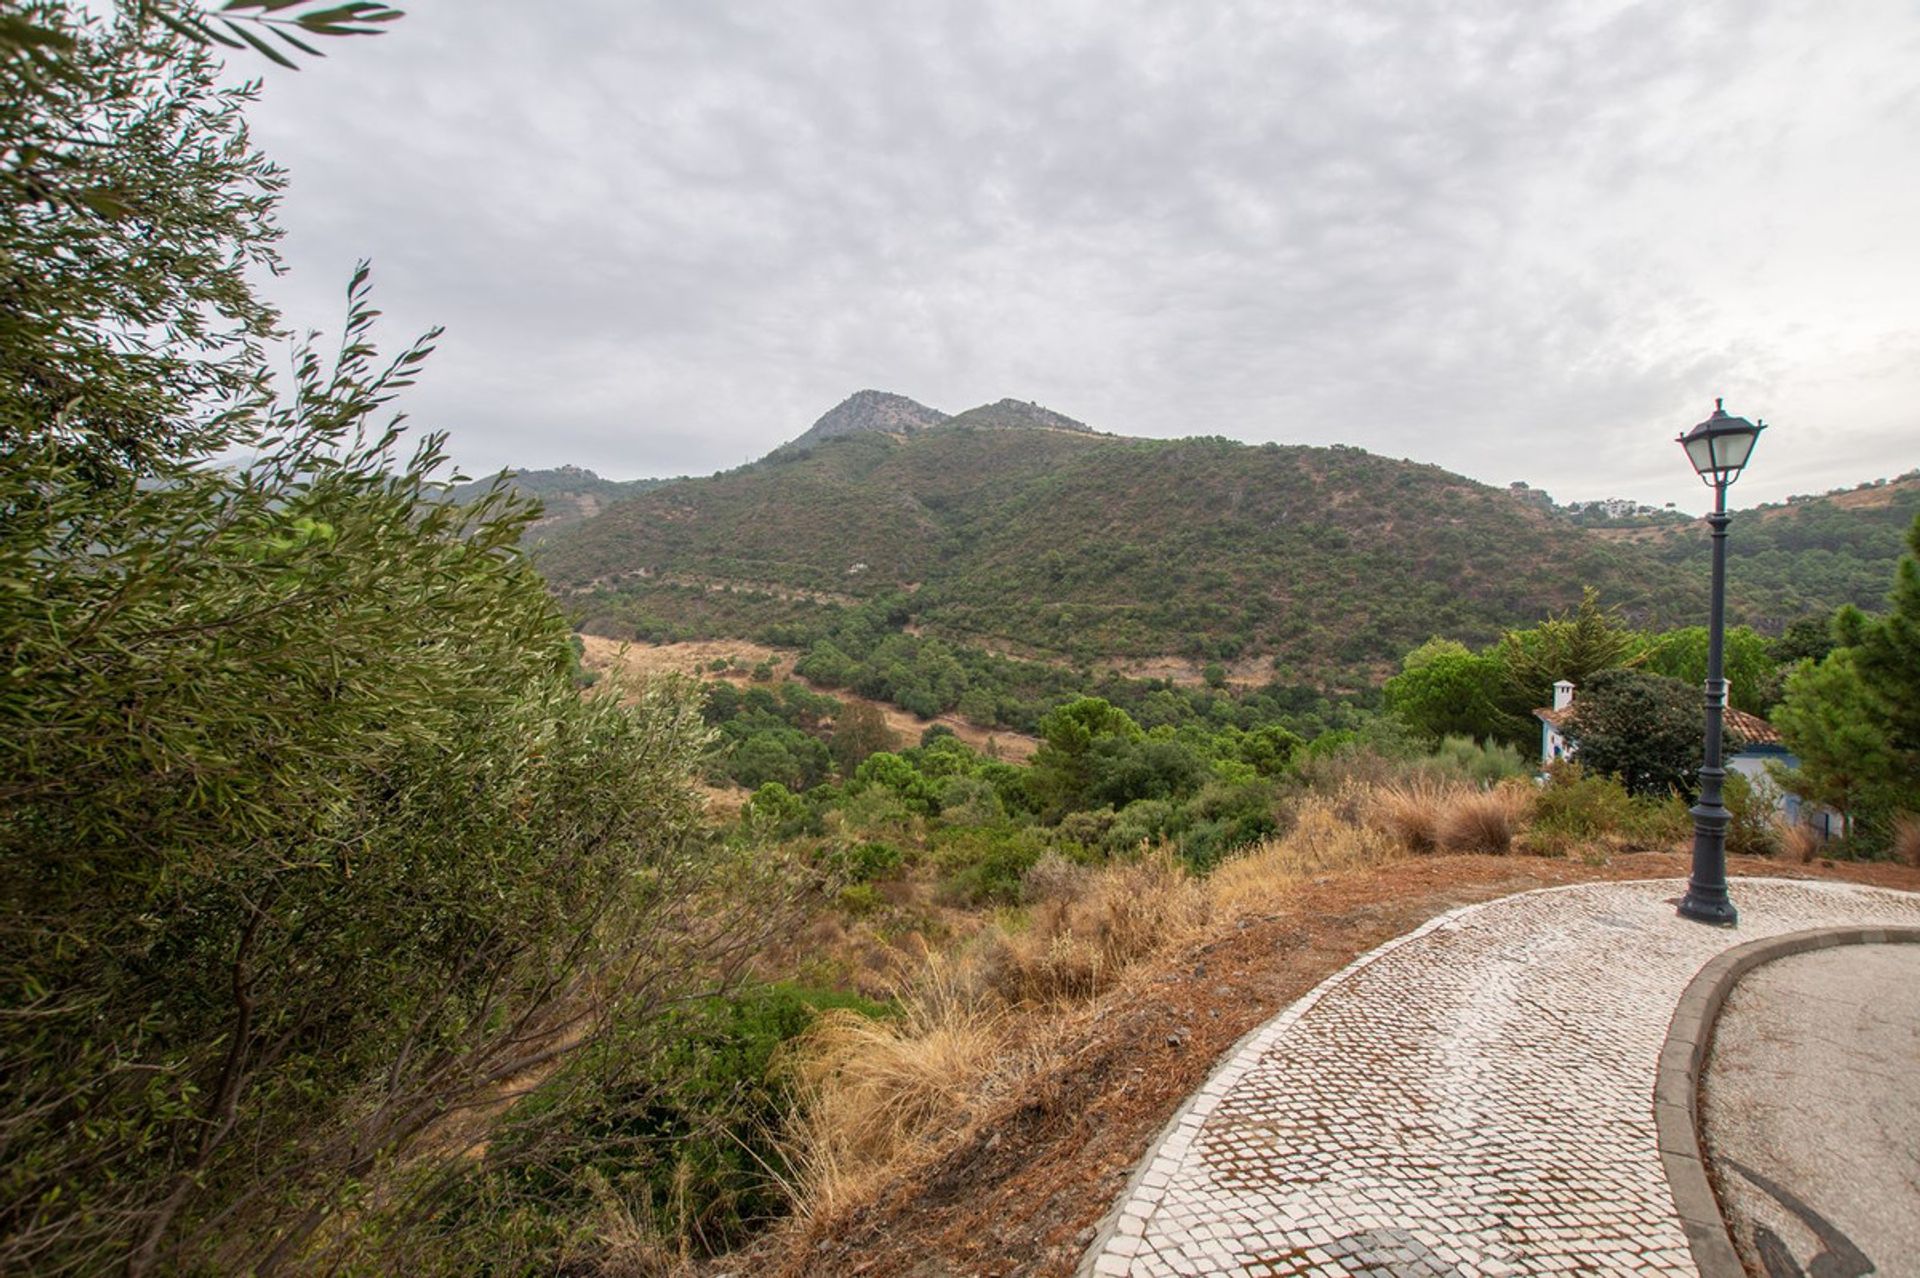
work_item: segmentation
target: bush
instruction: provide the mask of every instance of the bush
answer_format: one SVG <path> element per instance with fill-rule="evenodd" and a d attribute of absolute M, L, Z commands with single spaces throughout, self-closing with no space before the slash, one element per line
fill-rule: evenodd
<path fill-rule="evenodd" d="M 665 1000 L 701 974 L 707 951 L 674 921 L 699 916 L 728 879 L 736 906 L 755 899 L 749 869 L 697 836 L 691 772 L 706 732 L 686 690 L 660 683 L 626 707 L 613 695 L 582 699 L 571 678 L 568 629 L 516 548 L 528 515 L 500 494 L 468 508 L 433 499 L 438 440 L 402 459 L 388 436 L 353 442 L 366 414 L 390 391 L 368 372 L 369 351 L 327 376 L 306 365 L 292 411 L 261 423 L 285 436 L 247 469 L 179 465 L 163 481 L 85 479 L 49 440 L 12 449 L 0 471 L 0 575 L 25 586 L 0 594 L 0 641 L 13 670 L 0 720 L 0 899 L 9 918 L 48 921 L 0 935 L 0 968 L 32 1014 L 11 1026 L 0 1125 L 9 1144 L 0 1269 L 83 1267 L 213 1267 L 212 1248 L 236 1269 L 339 1241 L 318 1227 L 379 1161 L 410 1142 L 437 1113 L 498 1085 L 565 1018 L 555 991 L 588 991 L 611 969 L 653 973 L 646 998 Z M 365 352 L 370 313 L 357 286 L 348 350 Z M 7 1240 L 31 1237 L 47 1250 L 16 1265 Z"/>
<path fill-rule="evenodd" d="M 1630 850 L 1669 850 L 1692 837 L 1693 821 L 1687 801 L 1678 794 L 1664 797 L 1633 797 L 1627 819 L 1617 832 Z"/>
<path fill-rule="evenodd" d="M 825 861 L 828 869 L 851 883 L 860 884 L 869 883 L 890 873 L 902 864 L 904 857 L 902 851 L 896 846 L 881 842 L 864 842 L 853 846 L 835 848 L 828 852 Z"/>
<path fill-rule="evenodd" d="M 1535 830 L 1556 840 L 1593 841 L 1630 826 L 1634 818 L 1633 804 L 1625 788 L 1611 777 L 1589 774 L 1576 762 L 1558 762 L 1548 768 L 1548 783 L 1541 789 L 1535 801 L 1532 824 Z"/>
<path fill-rule="evenodd" d="M 419 1267 L 430 1273 L 571 1271 L 561 1258 L 604 1248 L 605 1219 L 611 1206 L 646 1238 L 672 1240 L 660 1250 L 715 1254 L 743 1241 L 756 1226 L 788 1209 L 780 1179 L 793 1179 L 783 1140 L 791 1087 L 774 1065 L 784 1047 L 808 1030 L 823 1010 L 871 1018 L 884 1015 L 886 1008 L 855 996 L 774 985 L 689 1004 L 658 1025 L 625 1027 L 536 1087 L 495 1127 L 483 1158 L 454 1185 L 444 1206 L 440 1246 Z"/>
<path fill-rule="evenodd" d="M 1131 854 L 1173 836 L 1184 824 L 1185 812 L 1169 802 L 1158 800 L 1136 800 L 1117 813 L 1104 841 L 1104 848 L 1110 856 Z"/>
<path fill-rule="evenodd" d="M 999 829 L 969 829 L 946 832 L 938 840 L 937 855 L 944 864 L 956 867 L 944 883 L 944 894 L 957 903 L 971 906 L 1016 904 L 1020 898 L 1023 877 L 1047 850 L 1037 833 L 1003 827 Z"/>
<path fill-rule="evenodd" d="M 1488 787 L 1503 780 L 1528 776 L 1534 768 L 1512 744 L 1489 740 L 1483 743 L 1465 736 L 1448 736 L 1443 739 L 1439 747 L 1422 762 L 1440 773 Z"/>
<path fill-rule="evenodd" d="M 1731 816 L 1726 837 L 1726 850 L 1730 855 L 1771 856 L 1781 850 L 1781 840 L 1775 816 L 1774 788 L 1763 779 L 1758 782 L 1751 781 L 1742 773 L 1730 770 L 1724 781 L 1724 804 Z"/>

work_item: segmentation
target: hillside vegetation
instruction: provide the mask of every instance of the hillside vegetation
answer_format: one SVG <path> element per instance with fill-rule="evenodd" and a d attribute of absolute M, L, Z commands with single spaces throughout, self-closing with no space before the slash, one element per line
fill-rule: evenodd
<path fill-rule="evenodd" d="M 749 467 L 638 496 L 550 539 L 537 558 L 549 581 L 575 597 L 576 611 L 654 638 L 758 634 L 830 607 L 909 591 L 907 624 L 930 635 L 1030 657 L 1083 663 L 1102 657 L 1260 658 L 1290 678 L 1359 682 L 1434 632 L 1485 643 L 1505 626 L 1573 605 L 1588 585 L 1637 625 L 1664 626 L 1697 620 L 1706 594 L 1704 531 L 1696 524 L 1594 530 L 1532 502 L 1434 467 L 1345 447 L 1251 446 L 1213 437 L 1168 441 L 1117 438 L 1051 424 L 1045 411 L 1006 401 L 907 433 L 875 428 L 786 448 Z M 1769 631 L 1844 603 L 1877 604 L 1903 528 L 1920 506 L 1920 483 L 1901 481 L 1872 490 L 1875 505 L 1838 495 L 1761 510 L 1735 524 L 1730 615 Z"/>
<path fill-rule="evenodd" d="M 1756 507 L 1737 516 L 1729 544 L 1731 584 L 1743 619 L 1768 632 L 1778 631 L 1800 617 L 1846 603 L 1875 610 L 1882 605 L 1890 566 L 1899 558 L 1906 532 L 1920 510 L 1920 470 L 1889 481 L 1870 482 L 1848 489 Z M 1659 561 L 1682 571 L 1698 557 L 1700 548 L 1689 525 L 1667 525 L 1641 533 L 1643 546 Z"/>

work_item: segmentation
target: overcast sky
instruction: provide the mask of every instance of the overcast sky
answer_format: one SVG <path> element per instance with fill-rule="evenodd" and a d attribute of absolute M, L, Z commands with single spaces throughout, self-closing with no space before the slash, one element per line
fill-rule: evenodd
<path fill-rule="evenodd" d="M 388 36 L 339 42 L 297 74 L 249 63 L 267 82 L 255 139 L 293 174 L 284 212 L 291 275 L 269 287 L 292 325 L 334 327 L 354 260 L 371 257 L 390 344 L 435 323 L 449 331 L 410 405 L 417 423 L 446 429 L 467 471 L 580 463 L 613 478 L 708 472 L 760 456 L 859 387 L 893 390 L 950 412 L 1005 396 L 1034 400 L 1117 434 L 1352 444 L 1502 483 L 1523 478 L 1565 500 L 1621 495 L 1700 509 L 1704 494 L 1672 440 L 1726 395 L 1729 409 L 1773 425 L 1736 495 L 1744 505 L 1920 466 L 1920 9 L 1909 0 L 1248 3 L 1016 0 L 730 3 L 717 0 L 416 0 Z"/>

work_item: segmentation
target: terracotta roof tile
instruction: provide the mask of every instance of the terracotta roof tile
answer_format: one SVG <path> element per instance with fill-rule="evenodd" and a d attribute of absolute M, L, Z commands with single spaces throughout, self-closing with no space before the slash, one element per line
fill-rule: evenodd
<path fill-rule="evenodd" d="M 1749 745 L 1779 745 L 1783 743 L 1780 734 L 1767 720 L 1747 712 L 1729 707 L 1724 712 L 1724 726 L 1728 735 L 1737 737 Z M 1564 732 L 1575 707 L 1571 705 L 1558 709 L 1536 708 L 1532 715 L 1555 729 Z"/>

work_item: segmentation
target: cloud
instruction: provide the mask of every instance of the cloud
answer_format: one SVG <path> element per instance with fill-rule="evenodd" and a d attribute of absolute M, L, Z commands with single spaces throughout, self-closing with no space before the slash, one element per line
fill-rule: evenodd
<path fill-rule="evenodd" d="M 1696 5 L 1424 3 L 916 3 L 519 5 L 493 2 L 416 7 L 390 35 L 346 46 L 295 76 L 271 72 L 257 138 L 293 171 L 283 306 L 302 323 L 329 323 L 350 262 L 369 255 L 395 334 L 441 322 L 450 333 L 413 406 L 472 469 L 579 462 L 616 476 L 705 472 L 765 453 L 856 387 L 891 388 L 951 411 L 1005 395 L 1036 399 L 1110 431 L 1346 443 L 1435 462 L 1496 483 L 1523 477 L 1566 499 L 1616 494 L 1699 502 L 1672 440 L 1724 393 L 1733 408 L 1777 423 L 1742 492 L 1755 500 L 1914 466 L 1920 178 L 1909 158 L 1920 117 L 1920 17 L 1898 2 Z"/>

